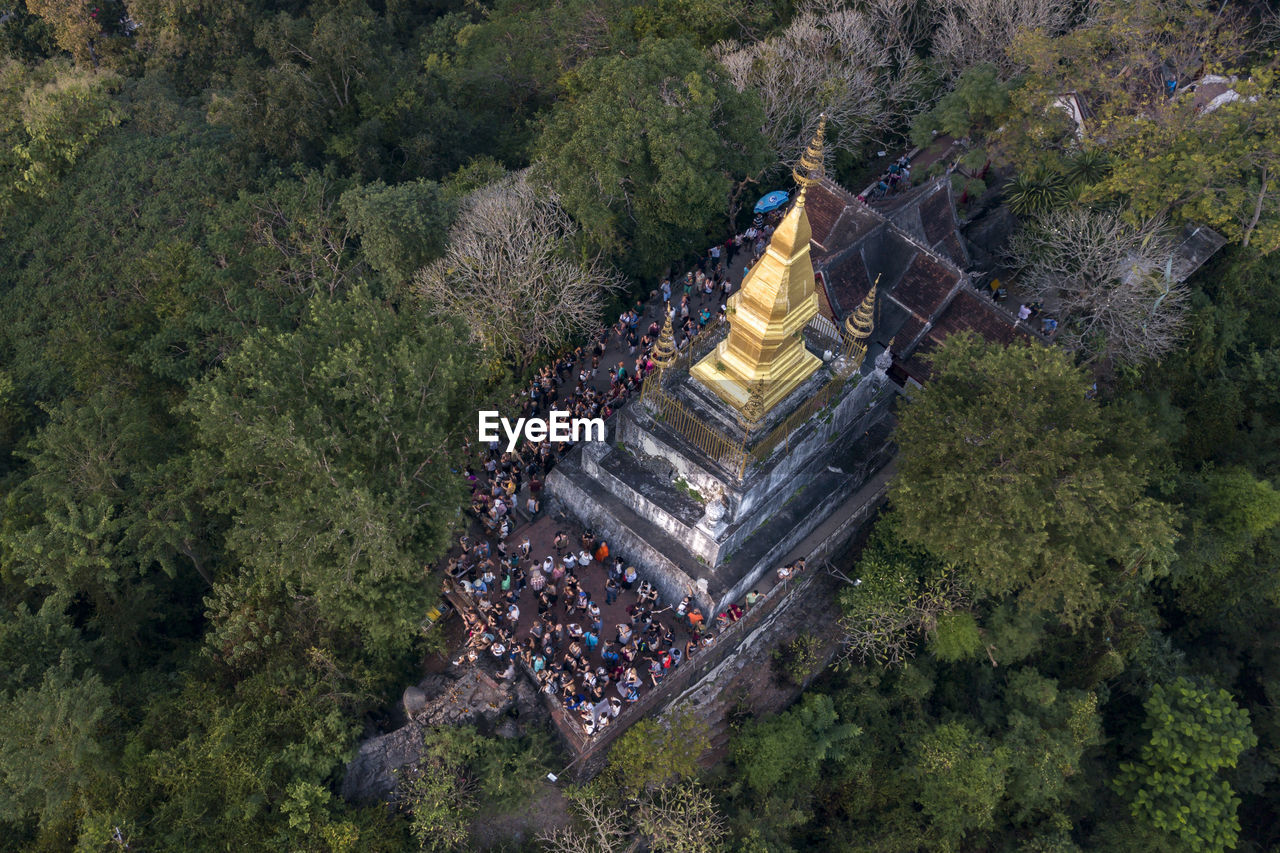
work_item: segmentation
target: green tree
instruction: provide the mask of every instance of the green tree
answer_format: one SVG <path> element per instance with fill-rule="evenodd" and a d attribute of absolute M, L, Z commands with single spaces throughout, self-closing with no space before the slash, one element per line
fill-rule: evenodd
<path fill-rule="evenodd" d="M 1011 751 L 984 736 L 968 723 L 957 721 L 939 725 L 916 742 L 907 772 L 916 785 L 915 799 L 929 818 L 931 827 L 938 835 L 940 849 L 953 850 L 963 849 L 963 840 L 974 832 L 989 829 L 994 825 L 998 806 L 1006 790 L 1011 762 Z"/>
<path fill-rule="evenodd" d="M 706 724 L 687 708 L 677 708 L 660 719 L 646 718 L 632 725 L 618 740 L 611 749 L 602 780 L 609 790 L 627 798 L 635 798 L 646 792 L 695 775 L 698 769 L 698 759 L 711 746 Z"/>
<path fill-rule="evenodd" d="M 262 13 L 262 4 L 256 0 L 128 0 L 128 14 L 138 25 L 136 39 L 139 49 L 146 54 L 148 68 L 166 72 L 185 94 L 195 94 L 205 89 L 213 76 L 231 72 L 239 58 L 253 50 L 252 26 Z"/>
<path fill-rule="evenodd" d="M 981 656 L 982 641 L 979 626 L 972 614 L 959 611 L 952 611 L 941 614 L 938 618 L 930 646 L 935 656 L 940 660 L 948 662 L 971 659 Z"/>
<path fill-rule="evenodd" d="M 1133 118 L 1126 136 L 1110 145 L 1115 167 L 1089 191 L 1090 198 L 1105 200 L 1120 199 L 1129 206 L 1134 217 L 1172 216 L 1177 223 L 1208 224 L 1232 240 L 1266 253 L 1280 248 L 1280 193 L 1276 190 L 1280 167 L 1280 98 L 1273 72 L 1259 68 L 1249 80 L 1235 84 L 1239 99 L 1211 111 L 1195 113 L 1187 97 L 1174 102 L 1187 114 L 1180 120 L 1148 115 Z"/>
<path fill-rule="evenodd" d="M 62 62 L 50 61 L 32 70 L 11 59 L 0 64 L 0 223 L 21 192 L 47 198 L 62 174 L 79 160 L 103 131 L 119 123 L 121 114 L 111 97 L 120 79 L 111 73 L 99 73 L 71 68 Z"/>
<path fill-rule="evenodd" d="M 918 116 L 912 126 L 912 139 L 917 146 L 927 146 L 936 132 L 960 138 L 976 135 L 984 136 L 995 130 L 1010 113 L 1009 84 L 1002 82 L 998 70 L 994 65 L 984 64 L 964 69 L 956 81 L 955 87 L 941 97 L 933 109 Z"/>
<path fill-rule="evenodd" d="M 720 230 L 732 181 L 763 165 L 764 152 L 758 130 L 762 123 L 759 103 L 729 86 L 707 56 L 686 41 L 648 39 L 634 55 L 595 59 L 567 76 L 565 96 L 548 117 L 536 147 L 536 173 L 558 191 L 568 212 L 579 222 L 592 245 L 626 261 L 628 272 L 653 277 L 672 260 L 692 251 L 702 251 L 709 229 Z"/>
<path fill-rule="evenodd" d="M 1167 685 L 1155 684 L 1145 704 L 1148 740 L 1140 749 L 1137 762 L 1122 763 L 1115 787 L 1126 795 L 1133 818 L 1174 838 L 1193 851 L 1220 851 L 1234 848 L 1240 828 L 1236 812 L 1239 801 L 1228 782 L 1217 774 L 1222 769 L 1235 767 L 1241 753 L 1253 748 L 1258 741 L 1250 726 L 1249 713 L 1237 706 L 1229 693 L 1204 689 L 1182 677 Z"/>
<path fill-rule="evenodd" d="M 1008 798 L 1004 808 L 1011 822 L 1022 825 L 1042 825 L 1041 820 L 1062 825 L 1079 800 L 1087 802 L 1093 793 L 1086 769 L 1086 755 L 1103 741 L 1098 699 L 1094 693 L 1061 688 L 1057 682 L 1030 668 L 1019 668 L 1009 673 L 998 704 L 999 711 L 1007 715 L 1004 721 L 992 720 L 992 730 L 1011 757 L 1008 775 Z"/>
<path fill-rule="evenodd" d="M 102 654 L 135 654 L 148 626 L 154 627 L 166 613 L 158 609 L 167 580 L 186 572 L 187 566 L 171 559 L 157 561 L 153 549 L 167 537 L 152 528 L 144 495 L 150 467 L 166 459 L 166 448 L 161 432 L 167 423 L 139 401 L 130 398 L 125 389 L 105 387 L 87 398 L 72 398 L 46 410 L 50 419 L 28 445 L 26 478 L 14 494 L 14 508 L 20 511 L 1 535 L 7 569 L 67 605 L 74 601 L 82 623 L 108 642 Z"/>
<path fill-rule="evenodd" d="M 760 796 L 767 796 L 780 788 L 798 794 L 818 784 L 824 761 L 839 761 L 851 741 L 861 733 L 857 726 L 841 722 L 830 697 L 819 694 L 807 694 L 796 707 L 780 715 L 764 720 L 745 730 L 734 739 L 732 749 L 733 760 L 743 784 Z"/>
<path fill-rule="evenodd" d="M 1273 569 L 1276 555 L 1280 550 L 1280 492 L 1270 482 L 1256 477 L 1242 467 L 1207 469 L 1185 486 L 1187 520 L 1183 547 L 1170 575 L 1182 609 L 1201 614 L 1218 614 L 1233 610 L 1247 603 L 1256 605 L 1264 601 L 1280 607 L 1280 580 Z"/>
<path fill-rule="evenodd" d="M 94 49 L 94 43 L 101 34 L 102 28 L 91 8 L 89 0 L 25 0 L 28 11 L 42 18 L 55 38 L 58 47 L 70 54 L 80 64 L 97 63 L 97 55 Z"/>
<path fill-rule="evenodd" d="M 4 21 L 0 23 L 0 57 L 8 57 L 33 65 L 41 60 L 50 56 L 58 49 L 50 29 L 43 19 L 26 9 L 25 0 L 19 0 L 7 9 L 7 15 Z"/>
<path fill-rule="evenodd" d="M 931 382 L 902 412 L 899 425 L 900 471 L 891 489 L 895 523 L 902 538 L 962 567 L 962 576 L 979 592 L 996 597 L 1014 594 L 1030 608 L 1054 612 L 1069 623 L 1078 624 L 1102 604 L 1106 585 L 1134 575 L 1149 577 L 1167 568 L 1174 538 L 1170 510 L 1144 494 L 1147 476 L 1139 456 L 1146 428 L 1084 396 L 1089 382 L 1059 349 L 1036 346 L 995 347 L 969 335 L 951 336 L 931 357 Z M 1128 443 L 1113 440 L 1123 434 Z"/>
<path fill-rule="evenodd" d="M 455 204 L 443 194 L 439 185 L 429 181 L 420 180 L 389 186 L 379 181 L 349 190 L 341 196 L 341 205 L 360 241 L 364 258 L 393 284 L 403 286 L 416 271 L 444 252 L 447 233 L 455 212 Z"/>
<path fill-rule="evenodd" d="M 420 569 L 446 545 L 462 497 L 460 480 L 449 471 L 480 397 L 474 356 L 449 325 L 428 326 L 395 312 L 360 288 L 345 299 L 316 298 L 299 330 L 251 337 L 217 374 L 195 388 L 181 410 L 193 418 L 200 447 L 191 460 L 195 477 L 218 486 L 205 498 L 209 508 L 230 518 L 226 547 L 241 561 L 241 573 L 216 589 L 219 648 L 229 658 L 255 650 L 241 604 L 284 618 L 278 630 L 327 636 L 340 647 L 378 655 L 408 648 L 431 596 Z"/>
<path fill-rule="evenodd" d="M 83 653 L 73 648 L 66 650 L 58 662 L 45 671 L 36 686 L 0 695 L 0 821 L 19 821 L 30 816 L 39 821 L 40 833 L 51 840 L 75 828 L 77 813 L 102 792 L 103 787 L 114 771 L 114 758 L 103 742 L 115 711 L 112 694 L 99 675 L 88 667 Z"/>

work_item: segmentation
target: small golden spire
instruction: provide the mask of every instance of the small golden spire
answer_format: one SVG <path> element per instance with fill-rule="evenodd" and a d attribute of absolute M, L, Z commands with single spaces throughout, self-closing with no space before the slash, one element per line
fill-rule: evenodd
<path fill-rule="evenodd" d="M 665 321 L 658 340 L 651 349 L 650 358 L 659 369 L 665 369 L 675 362 L 677 351 L 674 340 L 671 316 L 671 312 L 667 309 Z"/>
<path fill-rule="evenodd" d="M 878 274 L 874 283 L 857 310 L 846 318 L 845 325 L 847 332 L 853 340 L 864 343 L 869 339 L 874 327 L 874 308 L 879 278 Z"/>
<path fill-rule="evenodd" d="M 799 197 L 796 202 L 803 207 L 805 190 L 810 186 L 820 183 L 824 173 L 824 140 L 827 117 L 824 112 L 820 117 L 816 133 L 793 171 L 793 176 L 800 189 Z"/>

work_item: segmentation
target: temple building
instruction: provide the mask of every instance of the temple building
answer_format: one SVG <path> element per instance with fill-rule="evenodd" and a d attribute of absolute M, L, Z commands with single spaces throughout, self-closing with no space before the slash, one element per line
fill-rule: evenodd
<path fill-rule="evenodd" d="M 891 458 L 889 405 L 897 387 L 887 378 L 888 359 L 867 359 L 875 301 L 865 299 L 859 329 L 843 334 L 822 313 L 823 303 L 811 255 L 815 247 L 806 198 L 823 185 L 821 129 L 794 172 L 800 191 L 773 233 L 768 247 L 729 302 L 726 323 L 709 329 L 678 353 L 666 328 L 654 357 L 661 371 L 647 380 L 641 400 L 618 413 L 609 442 L 583 444 L 555 468 L 546 484 L 552 499 L 637 564 L 669 603 L 690 594 L 713 613 L 738 600 Z"/>

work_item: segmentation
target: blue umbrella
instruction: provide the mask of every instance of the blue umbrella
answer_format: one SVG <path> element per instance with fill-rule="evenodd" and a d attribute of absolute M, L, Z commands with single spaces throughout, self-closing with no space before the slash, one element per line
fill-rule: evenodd
<path fill-rule="evenodd" d="M 769 212 L 778 208 L 785 204 L 789 199 L 789 193 L 780 190 L 768 193 L 757 202 L 754 208 L 754 212 L 761 213 Z"/>

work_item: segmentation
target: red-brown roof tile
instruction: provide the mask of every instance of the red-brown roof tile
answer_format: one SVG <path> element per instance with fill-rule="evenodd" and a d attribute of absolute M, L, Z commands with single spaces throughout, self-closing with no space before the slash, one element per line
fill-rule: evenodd
<path fill-rule="evenodd" d="M 943 306 L 961 276 L 953 270 L 922 253 L 916 256 L 893 291 L 894 298 L 906 308 L 916 314 L 926 317 L 934 317 Z"/>

